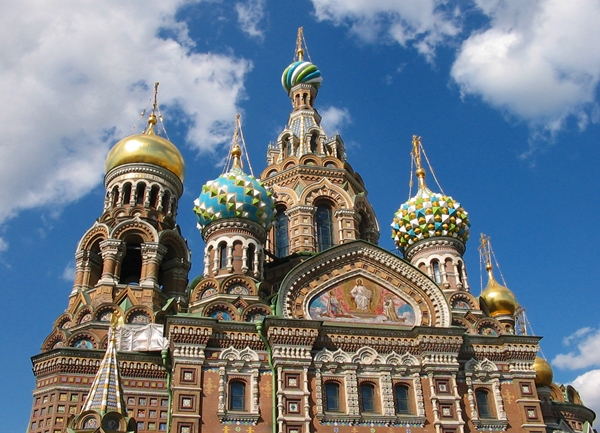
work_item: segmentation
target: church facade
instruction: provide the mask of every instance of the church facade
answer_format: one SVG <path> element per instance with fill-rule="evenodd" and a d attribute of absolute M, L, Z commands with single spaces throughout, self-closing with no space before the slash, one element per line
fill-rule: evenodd
<path fill-rule="evenodd" d="M 576 390 L 553 383 L 550 365 L 538 356 L 540 337 L 524 334 L 515 326 L 520 307 L 513 293 L 494 279 L 488 239 L 482 236 L 481 251 L 487 264 L 488 285 L 480 297 L 471 292 L 463 255 L 470 232 L 468 214 L 455 199 L 428 189 L 419 136 L 412 143 L 418 188 L 416 194 L 400 207 L 392 222 L 392 233 L 401 256 L 378 247 L 380 228 L 362 178 L 350 166 L 341 136 L 327 136 L 315 105 L 322 74 L 314 64 L 305 60 L 300 31 L 295 61 L 284 70 L 281 82 L 293 105 L 287 125 L 267 150 L 267 166 L 257 179 L 244 172 L 245 144 L 239 138 L 239 118 L 224 175 L 205 184 L 194 206 L 205 247 L 203 274 L 189 280 L 190 252 L 176 222 L 186 166 L 176 146 L 155 133 L 157 102 L 144 133 L 127 137 L 115 145 L 107 157 L 103 214 L 81 238 L 76 251 L 76 276 L 68 304 L 32 361 L 36 381 L 29 429 L 30 433 L 164 431 L 175 433 L 223 432 L 260 433 L 372 433 L 403 432 L 458 433 L 500 431 L 537 433 L 561 431 L 590 433 L 595 414 L 583 405 Z"/>

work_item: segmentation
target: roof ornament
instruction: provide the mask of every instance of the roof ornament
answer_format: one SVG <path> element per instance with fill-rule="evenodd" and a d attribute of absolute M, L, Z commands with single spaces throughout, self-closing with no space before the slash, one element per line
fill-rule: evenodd
<path fill-rule="evenodd" d="M 300 61 L 300 62 L 304 61 L 304 54 L 306 54 L 308 61 L 312 63 L 310 56 L 305 38 L 304 39 L 303 27 L 299 27 L 297 35 L 296 46 L 295 56 L 293 61 Z"/>
<path fill-rule="evenodd" d="M 254 176 L 254 174 L 250 162 L 241 126 L 241 116 L 237 112 L 236 117 L 234 131 L 232 138 L 230 150 L 225 163 L 222 174 L 236 170 L 242 171 L 244 166 L 242 158 L 244 155 L 251 175 Z"/>
<path fill-rule="evenodd" d="M 426 172 L 422 164 L 421 153 L 423 155 L 431 173 L 441 193 L 445 195 L 445 194 L 436 176 L 427 156 L 421 141 L 421 136 L 413 135 L 412 142 L 411 159 L 411 164 L 416 165 L 416 174 L 418 181 L 418 190 L 428 189 L 425 182 Z M 409 199 L 412 195 L 412 187 L 413 185 L 412 170 L 411 166 L 411 178 L 409 184 Z"/>

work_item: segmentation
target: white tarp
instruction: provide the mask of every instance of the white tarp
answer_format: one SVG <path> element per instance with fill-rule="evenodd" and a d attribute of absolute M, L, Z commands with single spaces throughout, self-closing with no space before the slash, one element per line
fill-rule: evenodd
<path fill-rule="evenodd" d="M 122 351 L 159 351 L 168 348 L 169 343 L 168 339 L 164 338 L 164 325 L 160 324 L 134 325 L 126 324 L 118 330 L 117 343 L 117 350 Z"/>

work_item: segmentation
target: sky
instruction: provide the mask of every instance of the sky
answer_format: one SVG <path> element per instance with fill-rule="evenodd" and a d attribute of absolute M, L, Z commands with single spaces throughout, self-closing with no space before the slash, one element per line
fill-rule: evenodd
<path fill-rule="evenodd" d="M 0 266 L 5 314 L 3 321 L 0 390 L 0 417 L 3 431 L 25 431 L 30 414 L 34 381 L 30 362 L 66 306 L 73 282 L 74 254 L 78 240 L 102 213 L 104 161 L 110 147 L 123 137 L 143 130 L 140 114 L 152 96 L 153 82 L 160 81 L 159 101 L 169 139 L 178 146 L 187 162 L 184 196 L 180 200 L 178 222 L 194 256 L 190 280 L 201 273 L 203 244 L 191 209 L 203 183 L 220 175 L 238 111 L 255 175 L 266 167 L 266 149 L 284 127 L 292 106 L 280 83 L 280 74 L 293 59 L 297 28 L 303 26 L 310 60 L 322 71 L 323 81 L 316 103 L 327 135 L 341 134 L 347 148 L 348 161 L 363 178 L 381 227 L 380 246 L 394 250 L 389 225 L 397 208 L 409 197 L 411 135 L 419 135 L 443 191 L 458 200 L 469 213 L 472 227 L 465 257 L 472 292 L 478 296 L 482 282 L 478 246 L 480 232 L 489 236 L 505 282 L 525 309 L 532 333 L 542 336 L 542 352 L 553 366 L 555 382 L 575 384 L 586 404 L 600 413 L 600 349 L 599 292 L 600 233 L 593 220 L 599 215 L 600 61 L 600 2 L 593 0 L 540 0 L 527 2 L 492 0 L 297 0 L 291 3 L 273 0 L 206 1 L 170 0 L 155 2 L 106 0 L 101 2 L 62 0 L 51 2 L 21 0 L 4 7 L 0 19 L 0 117 L 2 124 L 0 147 Z M 430 188 L 439 191 L 431 176 L 427 177 Z"/>

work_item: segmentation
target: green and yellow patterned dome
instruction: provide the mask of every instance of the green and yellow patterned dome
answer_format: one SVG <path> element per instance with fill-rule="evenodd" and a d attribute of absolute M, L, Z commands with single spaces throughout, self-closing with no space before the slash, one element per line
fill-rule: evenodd
<path fill-rule="evenodd" d="M 467 213 L 458 201 L 447 195 L 432 192 L 425 184 L 425 172 L 420 163 L 420 137 L 414 136 L 413 142 L 415 157 L 417 164 L 416 174 L 419 182 L 419 187 L 417 193 L 399 208 L 394 217 L 392 224 L 392 237 L 398 248 L 403 252 L 412 245 L 422 240 L 440 237 L 450 237 L 459 240 L 464 244 L 468 241 L 470 225 Z"/>

